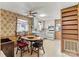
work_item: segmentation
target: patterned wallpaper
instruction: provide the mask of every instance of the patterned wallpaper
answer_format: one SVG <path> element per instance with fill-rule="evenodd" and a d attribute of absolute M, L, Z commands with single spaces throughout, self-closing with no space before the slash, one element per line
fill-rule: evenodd
<path fill-rule="evenodd" d="M 1 49 L 1 10 L 0 12 L 0 51 Z"/>
<path fill-rule="evenodd" d="M 0 30 L 1 35 L 0 36 L 3 37 L 11 36 L 15 36 L 16 32 L 16 22 L 17 18 L 26 19 L 24 20 L 28 19 L 30 19 L 25 16 L 12 12 L 7 10 L 2 9 L 0 10 L 1 12 L 1 17 L 0 18 L 1 18 L 0 22 L 1 28 L 1 32 Z"/>
<path fill-rule="evenodd" d="M 0 11 L 0 39 L 1 37 L 1 9 Z"/>

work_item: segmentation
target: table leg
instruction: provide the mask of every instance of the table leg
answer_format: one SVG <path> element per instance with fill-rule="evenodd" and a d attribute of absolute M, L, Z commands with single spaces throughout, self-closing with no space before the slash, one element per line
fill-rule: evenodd
<path fill-rule="evenodd" d="M 32 54 L 32 41 L 30 46 L 31 48 L 31 56 Z"/>

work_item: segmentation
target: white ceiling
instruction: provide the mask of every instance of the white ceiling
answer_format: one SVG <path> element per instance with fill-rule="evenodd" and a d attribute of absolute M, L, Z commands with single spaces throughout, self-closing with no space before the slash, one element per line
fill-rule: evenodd
<path fill-rule="evenodd" d="M 56 19 L 60 18 L 60 9 L 65 8 L 63 7 L 68 7 L 79 3 L 77 2 L 65 2 L 67 3 L 63 2 L 0 2 L 0 8 L 7 9 L 8 10 L 22 14 L 26 14 L 24 13 L 27 12 L 31 9 L 33 9 L 39 13 L 37 14 L 46 14 L 48 18 Z"/>

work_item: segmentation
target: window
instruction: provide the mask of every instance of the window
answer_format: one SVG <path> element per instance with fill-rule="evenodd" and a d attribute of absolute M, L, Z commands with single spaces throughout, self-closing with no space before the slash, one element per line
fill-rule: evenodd
<path fill-rule="evenodd" d="M 26 34 L 24 33 L 28 32 L 28 21 L 26 20 L 18 19 L 17 22 L 17 33 L 20 34 Z"/>

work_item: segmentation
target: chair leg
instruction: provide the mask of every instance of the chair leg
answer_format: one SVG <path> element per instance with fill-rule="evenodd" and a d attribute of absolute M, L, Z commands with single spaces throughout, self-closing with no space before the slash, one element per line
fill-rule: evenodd
<path fill-rule="evenodd" d="M 37 51 L 38 54 L 38 58 L 39 56 L 39 49 L 38 47 L 38 53 Z"/>
<path fill-rule="evenodd" d="M 44 47 L 42 45 L 42 49 L 45 54 L 45 52 Z"/>
<path fill-rule="evenodd" d="M 28 54 L 30 51 L 29 50 L 29 46 L 27 46 Z"/>
<path fill-rule="evenodd" d="M 21 50 L 21 55 L 20 55 L 22 58 L 22 47 Z"/>
<path fill-rule="evenodd" d="M 36 48 L 35 49 L 36 51 Z"/>
<path fill-rule="evenodd" d="M 33 50 L 34 48 L 32 46 L 31 54 L 32 56 Z"/>
<path fill-rule="evenodd" d="M 17 48 L 16 55 L 18 52 L 18 46 Z"/>

